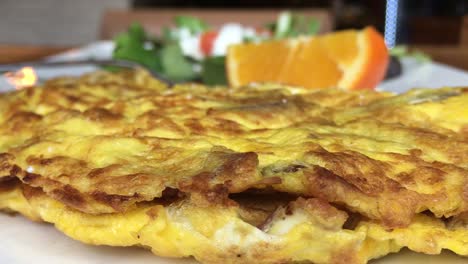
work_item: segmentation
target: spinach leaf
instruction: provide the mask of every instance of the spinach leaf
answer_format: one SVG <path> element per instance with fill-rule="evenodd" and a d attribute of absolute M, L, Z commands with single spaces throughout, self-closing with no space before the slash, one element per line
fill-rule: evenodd
<path fill-rule="evenodd" d="M 202 71 L 201 75 L 203 83 L 209 85 L 227 85 L 227 80 L 225 64 L 225 56 L 217 56 L 215 57 L 209 57 L 202 61 Z"/>
<path fill-rule="evenodd" d="M 427 54 L 419 50 L 412 50 L 410 51 L 407 46 L 403 45 L 398 45 L 389 50 L 390 55 L 398 58 L 401 59 L 404 57 L 410 57 L 414 58 L 417 62 L 422 63 L 426 63 L 431 61 L 431 57 Z"/>
<path fill-rule="evenodd" d="M 187 28 L 192 34 L 199 33 L 205 31 L 209 28 L 207 24 L 202 20 L 191 16 L 176 16 L 174 20 L 175 23 L 178 28 Z"/>
<path fill-rule="evenodd" d="M 299 14 L 295 14 L 290 12 L 284 12 L 279 15 L 276 24 L 267 26 L 274 28 L 274 35 L 276 39 L 296 37 L 302 35 L 312 35 L 317 34 L 320 28 L 320 25 L 319 21 L 313 18 L 308 18 L 303 15 Z"/>
<path fill-rule="evenodd" d="M 311 18 L 308 22 L 308 32 L 307 30 L 308 35 L 314 35 L 318 34 L 318 33 L 320 29 L 320 21 L 319 21 L 315 19 Z"/>
<path fill-rule="evenodd" d="M 113 52 L 113 58 L 118 59 L 133 61 L 141 64 L 155 71 L 161 71 L 161 66 L 159 59 L 158 61 L 157 50 L 149 48 L 145 48 L 146 39 L 146 35 L 141 25 L 137 24 L 132 24 L 127 32 L 119 34 L 114 40 L 115 44 L 115 48 Z"/>
<path fill-rule="evenodd" d="M 197 76 L 193 69 L 193 65 L 190 61 L 185 58 L 179 45 L 177 44 L 170 44 L 162 48 L 160 54 L 161 61 L 164 75 L 167 76 L 170 80 L 179 81 L 187 81 L 192 80 Z"/>
<path fill-rule="evenodd" d="M 292 13 L 288 12 L 284 12 L 279 15 L 275 27 L 275 37 L 278 38 L 282 38 L 287 37 L 292 28 L 293 24 L 293 18 Z"/>

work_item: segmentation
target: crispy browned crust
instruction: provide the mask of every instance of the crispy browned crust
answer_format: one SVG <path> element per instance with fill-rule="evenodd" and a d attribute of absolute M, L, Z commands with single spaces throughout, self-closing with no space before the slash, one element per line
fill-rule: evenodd
<path fill-rule="evenodd" d="M 17 178 L 13 176 L 8 176 L 0 178 L 0 192 L 10 191 L 11 190 L 15 188 L 22 183 L 21 182 L 21 181 Z"/>
<path fill-rule="evenodd" d="M 414 101 L 446 94 L 457 96 L 464 91 L 461 87 L 433 92 L 424 90 L 396 96 L 369 91 L 345 92 L 337 90 L 311 91 L 280 87 L 243 87 L 236 90 L 207 88 L 198 86 L 180 87 L 168 90 L 142 72 L 120 74 L 99 73 L 76 79 L 61 79 L 50 82 L 41 88 L 0 95 L 0 134 L 5 136 L 0 139 L 0 176 L 17 177 L 25 184 L 40 188 L 50 196 L 78 210 L 92 214 L 126 211 L 136 203 L 161 197 L 167 188 L 177 189 L 201 203 L 229 203 L 228 195 L 252 188 L 260 189 L 270 187 L 283 192 L 316 197 L 335 203 L 392 227 L 408 225 L 415 214 L 429 209 L 438 217 L 449 217 L 468 211 L 468 142 L 462 128 L 456 131 L 441 127 L 427 115 L 425 125 L 412 121 L 424 114 L 400 110 Z"/>
<path fill-rule="evenodd" d="M 223 210 L 228 208 L 236 211 L 241 219 L 251 224 L 263 222 L 258 228 L 267 234 L 272 226 L 296 214 L 301 214 L 307 218 L 307 223 L 318 229 L 322 229 L 328 232 L 341 232 L 343 225 L 348 217 L 347 213 L 336 208 L 323 200 L 314 198 L 307 199 L 303 198 L 296 198 L 286 194 L 275 194 L 276 200 L 269 195 L 248 193 L 248 195 L 234 195 L 232 203 L 228 204 L 215 202 L 211 202 L 205 210 Z M 204 263 L 249 263 L 253 262 L 264 263 L 291 263 L 293 259 L 301 259 L 294 256 L 286 256 L 278 257 L 274 252 L 283 249 L 281 245 L 265 241 L 261 241 L 252 246 L 247 248 L 240 244 L 234 244 L 221 250 L 213 248 L 208 252 L 202 247 L 193 252 L 196 259 Z M 321 253 L 323 259 L 327 259 L 327 263 L 362 263 L 367 256 L 365 254 L 360 256 L 362 238 L 357 234 L 355 239 L 346 243 L 342 243 L 331 246 L 332 250 Z M 26 200 L 34 207 L 50 198 L 39 188 L 35 188 L 24 184 L 17 186 Z M 165 205 L 168 211 L 175 211 L 185 217 L 192 212 L 195 208 L 200 209 L 198 201 L 191 199 L 182 199 Z M 153 206 L 161 203 L 152 201 L 146 213 L 153 221 L 165 216 L 157 214 L 160 210 Z M 247 235 L 252 230 L 244 230 L 244 235 L 241 227 L 235 230 L 242 236 Z M 68 208 L 62 208 L 64 215 L 75 210 Z M 306 239 L 314 239 L 317 234 L 311 233 L 306 234 L 312 237 Z M 195 226 L 194 233 L 201 226 Z M 242 216 L 250 215 L 247 220 Z M 157 247 L 152 249 L 158 251 Z"/>

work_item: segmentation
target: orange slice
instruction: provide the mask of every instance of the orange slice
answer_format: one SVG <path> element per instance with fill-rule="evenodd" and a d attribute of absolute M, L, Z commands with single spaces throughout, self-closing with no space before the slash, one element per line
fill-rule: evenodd
<path fill-rule="evenodd" d="M 319 88 L 338 87 L 346 89 L 372 89 L 383 79 L 389 62 L 388 52 L 382 36 L 372 27 L 367 27 L 362 30 L 345 30 L 315 37 L 303 37 L 292 39 L 270 41 L 258 43 L 250 43 L 234 45 L 229 47 L 227 57 L 227 73 L 229 81 L 232 86 L 240 86 L 255 82 L 275 82 L 292 85 L 301 86 L 312 89 Z"/>

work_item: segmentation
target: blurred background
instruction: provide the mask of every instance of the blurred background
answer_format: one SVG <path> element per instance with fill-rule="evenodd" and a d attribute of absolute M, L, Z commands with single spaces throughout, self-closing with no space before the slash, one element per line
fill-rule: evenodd
<path fill-rule="evenodd" d="M 436 60 L 461 68 L 468 69 L 468 0 L 423 0 L 419 1 L 401 0 L 254 0 L 225 1 L 205 0 L 83 0 L 79 1 L 67 0 L 0 0 L 0 62 L 9 62 L 9 56 L 19 59 L 13 47 L 22 47 L 20 59 L 31 59 L 102 39 L 110 39 L 127 28 L 132 21 L 140 21 L 149 32 L 159 32 L 162 26 L 170 24 L 175 14 L 189 14 L 203 18 L 213 25 L 234 21 L 254 25 L 262 25 L 274 19 L 281 10 L 296 10 L 315 17 L 321 22 L 321 33 L 337 29 L 354 28 L 361 28 L 367 25 L 373 25 L 384 34 L 388 46 L 392 47 L 397 44 L 406 44 L 424 51 Z"/>

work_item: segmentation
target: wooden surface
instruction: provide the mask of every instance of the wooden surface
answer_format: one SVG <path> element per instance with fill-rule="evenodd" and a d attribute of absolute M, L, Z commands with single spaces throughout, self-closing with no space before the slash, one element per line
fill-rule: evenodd
<path fill-rule="evenodd" d="M 70 47 L 45 46 L 16 45 L 6 45 L 0 44 L 0 62 L 1 64 L 5 63 L 9 63 L 27 61 L 31 61 L 35 60 L 70 49 Z"/>
<path fill-rule="evenodd" d="M 461 46 L 463 46 L 468 49 L 468 15 L 467 15 L 463 17 L 463 19 L 460 36 L 460 42 Z"/>
<path fill-rule="evenodd" d="M 103 39 L 110 39 L 117 34 L 126 30 L 132 22 L 140 22 L 150 34 L 159 34 L 163 27 L 172 25 L 174 17 L 180 15 L 189 15 L 202 19 L 214 27 L 227 23 L 235 21 L 245 25 L 256 27 L 264 27 L 265 24 L 275 21 L 279 13 L 283 10 L 265 9 L 260 10 L 226 9 L 140 9 L 132 10 L 109 10 L 103 16 L 101 27 L 101 33 L 100 37 Z M 326 9 L 300 9 L 301 14 L 316 18 L 321 24 L 321 32 L 329 32 L 333 28 L 331 12 Z"/>
<path fill-rule="evenodd" d="M 455 67 L 463 69 L 468 71 L 468 46 L 451 46 L 429 45 L 419 45 L 412 48 L 420 50 L 429 55 L 434 61 L 446 64 Z"/>
<path fill-rule="evenodd" d="M 419 17 L 415 16 L 410 18 L 405 26 L 411 43 L 415 45 L 423 44 L 428 45 L 456 45 L 460 43 L 460 34 L 462 26 L 463 18 L 454 16 L 423 16 Z"/>
<path fill-rule="evenodd" d="M 5 63 L 28 61 L 36 60 L 50 55 L 62 52 L 70 48 L 65 47 L 35 46 L 9 45 L 0 45 L 0 64 Z M 431 56 L 433 60 L 439 62 L 463 69 L 468 71 L 468 46 L 444 46 L 424 45 L 420 45 L 413 48 L 421 50 Z"/>

